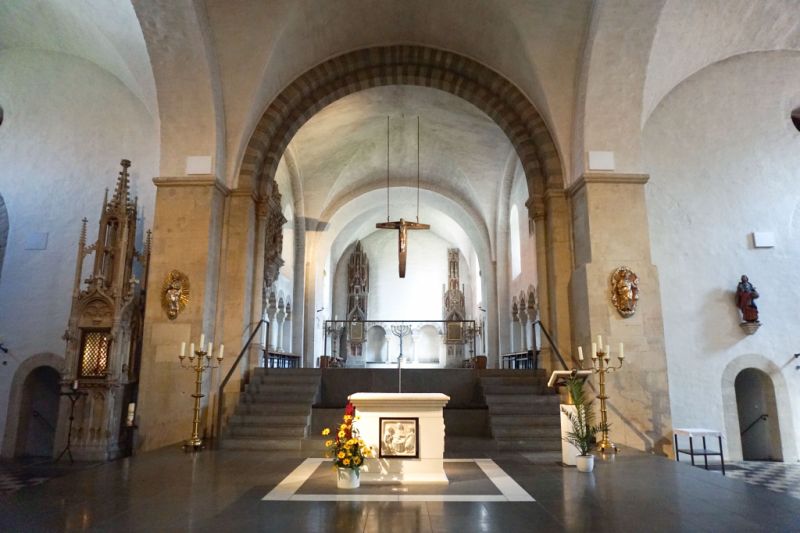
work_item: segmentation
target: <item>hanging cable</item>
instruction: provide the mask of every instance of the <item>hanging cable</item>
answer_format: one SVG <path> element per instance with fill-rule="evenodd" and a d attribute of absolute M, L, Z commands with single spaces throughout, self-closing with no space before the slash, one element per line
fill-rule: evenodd
<path fill-rule="evenodd" d="M 420 118 L 418 114 L 417 121 L 417 210 L 416 221 L 419 222 L 420 198 Z"/>
<path fill-rule="evenodd" d="M 389 191 L 390 184 L 389 181 L 389 175 L 390 163 L 389 159 L 390 155 L 390 146 L 389 142 L 390 130 L 390 118 L 391 117 L 387 116 L 387 163 L 386 170 L 387 192 L 387 222 L 391 221 L 390 220 L 390 214 Z"/>

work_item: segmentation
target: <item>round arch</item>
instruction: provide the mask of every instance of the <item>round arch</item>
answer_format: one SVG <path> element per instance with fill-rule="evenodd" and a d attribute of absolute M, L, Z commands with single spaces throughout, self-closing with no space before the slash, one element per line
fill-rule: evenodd
<path fill-rule="evenodd" d="M 272 179 L 282 156 L 291 139 L 301 126 L 317 112 L 330 103 L 349 94 L 373 87 L 389 85 L 413 85 L 431 87 L 451 93 L 473 104 L 495 121 L 511 141 L 522 163 L 532 196 L 532 187 L 544 189 L 545 184 L 563 188 L 562 166 L 556 147 L 544 121 L 529 99 L 514 85 L 495 71 L 469 58 L 450 52 L 422 46 L 396 45 L 363 49 L 334 57 L 303 74 L 282 91 L 268 107 L 257 124 L 245 151 L 238 173 L 236 187 L 256 187 L 256 179 L 263 178 L 266 183 Z"/>
<path fill-rule="evenodd" d="M 724 417 L 724 427 L 727 443 L 729 459 L 735 461 L 742 460 L 742 449 L 735 388 L 735 380 L 741 371 L 752 368 L 763 371 L 772 380 L 777 406 L 780 430 L 780 436 L 784 462 L 792 462 L 798 460 L 798 455 L 788 387 L 781 370 L 776 363 L 759 354 L 748 354 L 739 357 L 731 361 L 726 367 L 722 375 L 722 401 Z"/>
<path fill-rule="evenodd" d="M 24 360 L 16 370 L 12 379 L 8 403 L 7 415 L 1 455 L 8 458 L 14 457 L 17 446 L 21 407 L 24 384 L 29 375 L 39 367 L 50 367 L 60 374 L 65 362 L 64 358 L 51 353 L 40 353 Z"/>

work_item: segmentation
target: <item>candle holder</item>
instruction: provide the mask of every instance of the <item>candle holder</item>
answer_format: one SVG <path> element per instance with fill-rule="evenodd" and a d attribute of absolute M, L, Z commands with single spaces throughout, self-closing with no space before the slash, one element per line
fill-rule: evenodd
<path fill-rule="evenodd" d="M 219 368 L 223 359 L 224 345 L 220 345 L 215 365 L 213 356 L 213 343 L 208 343 L 207 349 L 204 344 L 204 335 L 201 335 L 199 349 L 195 350 L 195 345 L 191 342 L 190 351 L 188 358 L 189 362 L 185 364 L 186 355 L 185 357 L 186 342 L 182 343 L 179 359 L 182 368 L 190 369 L 195 372 L 195 392 L 192 396 L 194 400 L 192 431 L 190 439 L 184 442 L 183 447 L 184 451 L 197 451 L 203 449 L 204 446 L 203 441 L 199 434 L 200 429 L 201 399 L 205 396 L 202 392 L 203 373 L 208 369 Z"/>
<path fill-rule="evenodd" d="M 72 384 L 71 388 L 65 392 L 63 391 L 58 394 L 61 396 L 66 396 L 70 401 L 70 412 L 68 422 L 68 428 L 67 441 L 65 447 L 55 459 L 54 463 L 58 463 L 65 454 L 69 457 L 70 463 L 75 463 L 71 451 L 71 443 L 74 418 L 74 411 L 76 402 L 82 397 L 88 395 L 88 393 L 80 390 L 79 389 L 78 381 L 76 379 Z"/>
<path fill-rule="evenodd" d="M 598 335 L 598 343 L 592 345 L 592 368 L 589 370 L 598 375 L 599 383 L 599 394 L 597 397 L 600 401 L 602 439 L 596 448 L 603 453 L 611 452 L 616 453 L 619 451 L 616 445 L 610 441 L 608 437 L 609 429 L 607 418 L 607 411 L 606 402 L 608 398 L 605 388 L 605 380 L 606 374 L 615 372 L 622 368 L 624 360 L 624 352 L 623 344 L 620 342 L 618 358 L 619 364 L 616 366 L 611 366 L 610 361 L 610 346 L 606 345 L 604 350 L 602 346 L 602 338 Z M 579 347 L 579 357 L 581 369 L 584 369 L 584 362 L 582 348 Z"/>

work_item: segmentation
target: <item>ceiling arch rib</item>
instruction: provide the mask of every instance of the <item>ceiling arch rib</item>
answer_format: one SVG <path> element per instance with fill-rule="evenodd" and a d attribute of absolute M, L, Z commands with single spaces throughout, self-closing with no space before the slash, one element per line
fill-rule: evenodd
<path fill-rule="evenodd" d="M 238 176 L 238 187 L 253 184 L 256 177 L 271 179 L 286 147 L 301 126 L 325 106 L 349 94 L 373 87 L 389 85 L 415 85 L 436 88 L 453 94 L 473 104 L 495 121 L 508 137 L 517 152 L 530 183 L 545 181 L 560 188 L 563 184 L 561 163 L 550 133 L 538 112 L 524 95 L 514 85 L 494 71 L 470 59 L 450 52 L 417 46 L 390 46 L 365 49 L 336 57 L 309 71 L 287 87 L 270 105 L 257 125 L 245 152 Z"/>

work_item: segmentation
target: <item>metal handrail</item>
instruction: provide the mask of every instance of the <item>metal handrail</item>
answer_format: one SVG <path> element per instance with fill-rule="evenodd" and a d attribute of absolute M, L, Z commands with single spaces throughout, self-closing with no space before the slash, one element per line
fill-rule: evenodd
<path fill-rule="evenodd" d="M 267 337 L 269 340 L 269 322 L 262 318 L 248 339 L 221 383 L 218 389 L 217 406 L 217 410 L 215 424 L 215 439 L 219 447 L 222 423 L 222 414 L 224 397 L 223 394 L 224 388 L 227 384 L 235 371 L 239 366 L 241 359 L 248 350 L 252 342 L 263 324 L 266 328 Z"/>
<path fill-rule="evenodd" d="M 765 413 L 763 414 L 762 414 L 755 420 L 750 424 L 749 424 L 745 430 L 741 431 L 740 435 L 743 435 L 748 431 L 760 421 L 766 421 L 769 415 Z"/>
<path fill-rule="evenodd" d="M 43 415 L 36 410 L 32 410 L 33 419 L 34 418 L 35 418 L 39 420 L 48 427 L 48 428 L 51 432 L 55 432 L 56 430 L 54 426 L 47 420 L 45 419 Z"/>
<path fill-rule="evenodd" d="M 553 340 L 549 332 L 542 322 L 538 319 L 532 322 L 532 327 L 534 327 L 538 324 L 554 351 L 564 370 L 571 370 L 564 359 L 557 346 Z M 535 334 L 535 328 L 534 330 L 534 336 Z"/>

